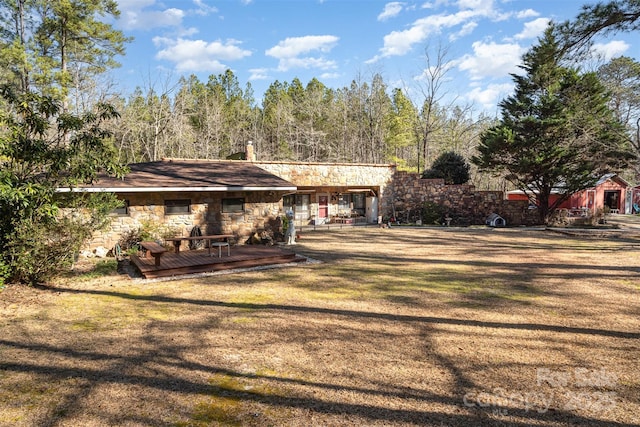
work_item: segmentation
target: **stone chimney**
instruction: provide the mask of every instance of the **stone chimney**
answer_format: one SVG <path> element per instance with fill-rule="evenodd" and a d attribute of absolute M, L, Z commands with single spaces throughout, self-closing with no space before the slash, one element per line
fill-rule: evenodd
<path fill-rule="evenodd" d="M 246 160 L 250 162 L 254 162 L 256 161 L 256 157 L 254 151 L 253 143 L 252 141 L 248 141 L 246 147 Z"/>

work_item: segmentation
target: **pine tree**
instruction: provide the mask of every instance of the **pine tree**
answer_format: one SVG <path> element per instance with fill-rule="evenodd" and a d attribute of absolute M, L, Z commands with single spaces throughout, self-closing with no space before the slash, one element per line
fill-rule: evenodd
<path fill-rule="evenodd" d="M 593 38 L 597 35 L 605 36 L 619 32 L 636 31 L 640 29 L 640 0 L 614 0 L 607 2 L 601 2 L 591 5 L 584 5 L 581 12 L 574 21 L 566 21 L 555 28 L 562 41 L 561 46 L 563 52 L 578 55 L 584 54 L 592 44 Z"/>
<path fill-rule="evenodd" d="M 118 17 L 119 13 L 116 0 L 0 0 L 0 22 L 2 26 L 0 33 L 0 45 L 2 49 L 0 64 L 5 71 L 5 78 L 21 91 L 36 91 L 43 95 L 48 95 L 65 102 L 70 91 L 77 86 L 82 79 L 89 79 L 109 69 L 119 65 L 115 60 L 116 55 L 124 55 L 124 46 L 129 40 L 122 32 L 114 29 L 111 25 L 100 20 L 100 17 Z"/>
<path fill-rule="evenodd" d="M 506 179 L 537 201 L 541 222 L 547 222 L 557 206 L 574 193 L 592 186 L 602 174 L 626 168 L 633 156 L 628 148 L 629 142 L 623 127 L 607 106 L 609 98 L 603 86 L 594 73 L 579 74 L 576 70 L 560 66 L 562 54 L 551 26 L 539 41 L 523 58 L 524 75 L 514 75 L 515 93 L 499 103 L 502 114 L 500 122 L 482 134 L 477 156 L 471 160 L 482 170 L 506 174 Z M 558 188 L 562 194 L 554 203 L 550 204 L 550 193 Z"/>
<path fill-rule="evenodd" d="M 90 79 L 116 64 L 113 57 L 122 53 L 126 38 L 108 24 L 100 21 L 99 16 L 118 16 L 115 0 L 0 0 L 0 72 L 4 83 L 0 89 L 0 224 L 0 276 L 7 276 L 13 280 L 33 283 L 38 282 L 58 272 L 70 263 L 73 255 L 104 222 L 116 202 L 114 194 L 99 194 L 89 195 L 74 193 L 61 194 L 62 189 L 72 189 L 80 184 L 91 183 L 100 171 L 121 176 L 125 169 L 118 164 L 110 133 L 105 130 L 105 124 L 117 118 L 118 114 L 112 106 L 94 102 L 90 111 L 79 111 L 68 108 L 69 94 L 82 79 Z M 73 208 L 70 215 L 63 207 Z"/>

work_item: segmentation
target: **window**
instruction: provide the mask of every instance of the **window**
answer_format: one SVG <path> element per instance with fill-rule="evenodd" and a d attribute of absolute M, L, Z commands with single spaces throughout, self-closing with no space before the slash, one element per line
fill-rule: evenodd
<path fill-rule="evenodd" d="M 351 215 L 352 205 L 351 194 L 338 194 L 338 215 L 341 216 L 350 217 Z"/>
<path fill-rule="evenodd" d="M 291 209 L 294 211 L 294 219 L 297 221 L 301 221 L 308 220 L 310 216 L 310 194 L 297 194 L 295 195 L 289 195 L 283 197 L 283 206 L 285 212 Z"/>
<path fill-rule="evenodd" d="M 222 213 L 240 213 L 244 212 L 244 198 L 230 198 L 222 200 Z"/>
<path fill-rule="evenodd" d="M 113 209 L 111 213 L 114 215 L 122 216 L 126 216 L 129 215 L 129 200 L 122 200 L 120 201 L 124 204 L 123 205 L 117 208 Z"/>
<path fill-rule="evenodd" d="M 191 211 L 191 203 L 190 199 L 178 199 L 174 200 L 165 200 L 165 215 L 178 214 L 189 214 Z"/>
<path fill-rule="evenodd" d="M 353 193 L 352 196 L 353 211 L 359 215 L 364 217 L 366 205 L 366 193 Z"/>
<path fill-rule="evenodd" d="M 363 193 L 357 192 L 359 193 L 338 194 L 338 214 L 341 216 L 355 216 L 353 215 L 362 216 L 365 214 L 366 202 L 366 193 L 362 192 Z"/>

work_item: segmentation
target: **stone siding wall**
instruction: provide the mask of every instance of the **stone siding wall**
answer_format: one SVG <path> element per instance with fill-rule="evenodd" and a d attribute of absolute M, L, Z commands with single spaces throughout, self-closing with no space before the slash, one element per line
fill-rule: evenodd
<path fill-rule="evenodd" d="M 141 227 L 153 230 L 155 235 L 188 236 L 195 225 L 199 226 L 204 234 L 234 234 L 238 243 L 242 243 L 253 232 L 273 229 L 279 227 L 279 221 L 283 192 L 247 192 L 213 193 L 187 192 L 183 193 L 139 193 L 121 194 L 120 197 L 129 201 L 129 215 L 113 215 L 110 226 L 106 231 L 96 232 L 89 246 L 90 250 L 98 247 L 113 248 L 122 236 Z M 165 200 L 174 200 L 177 199 L 191 199 L 191 212 L 187 214 L 165 214 Z M 241 213 L 222 213 L 222 198 L 245 198 L 245 210 Z"/>
<path fill-rule="evenodd" d="M 419 174 L 400 171 L 394 175 L 393 195 L 394 203 L 393 207 L 397 218 L 404 221 L 420 212 L 424 202 L 433 202 L 444 207 L 451 217 L 459 221 L 461 225 L 480 224 L 485 224 L 486 219 L 491 213 L 496 213 L 505 219 L 508 225 L 535 225 L 538 221 L 536 212 L 528 209 L 528 201 L 510 201 L 505 199 L 503 191 L 476 191 L 473 185 L 445 185 L 443 179 L 422 179 Z"/>
<path fill-rule="evenodd" d="M 378 165 L 368 164 L 328 163 L 282 162 L 254 162 L 255 165 L 288 181 L 299 187 L 324 187 L 328 191 L 338 191 L 347 187 L 362 187 L 375 189 L 379 198 L 379 212 L 385 212 L 390 210 L 392 201 L 391 194 L 387 189 L 392 185 L 396 169 L 395 165 L 383 164 Z"/>

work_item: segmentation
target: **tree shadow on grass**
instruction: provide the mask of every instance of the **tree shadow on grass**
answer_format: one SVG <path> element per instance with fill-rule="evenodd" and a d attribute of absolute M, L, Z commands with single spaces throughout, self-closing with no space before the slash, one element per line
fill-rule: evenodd
<path fill-rule="evenodd" d="M 640 339 L 640 332 L 631 332 L 592 328 L 573 327 L 527 322 L 519 323 L 484 321 L 480 320 L 448 318 L 444 317 L 396 314 L 307 306 L 276 304 L 264 304 L 193 299 L 155 295 L 135 295 L 122 292 L 54 287 L 55 292 L 94 295 L 101 295 L 132 300 L 147 301 L 176 304 L 182 304 L 209 307 L 219 307 L 239 309 L 262 310 L 332 315 L 343 317 L 352 317 L 366 319 L 373 319 L 431 324 L 458 325 L 476 327 L 504 329 L 540 331 L 552 331 L 558 333 L 597 335 L 617 338 Z"/>
<path fill-rule="evenodd" d="M 191 396 L 196 399 L 213 398 L 233 399 L 238 402 L 253 402 L 273 408 L 303 410 L 307 413 L 322 414 L 339 417 L 355 417 L 362 422 L 408 423 L 423 425 L 494 425 L 497 419 L 491 418 L 485 408 L 469 407 L 464 404 L 464 393 L 477 386 L 452 361 L 443 356 L 437 356 L 438 364 L 453 373 L 456 379 L 454 392 L 450 394 L 434 393 L 409 387 L 396 387 L 390 390 L 380 383 L 378 388 L 351 386 L 342 383 L 320 382 L 280 376 L 249 373 L 184 359 L 180 355 L 183 349 L 178 346 L 165 347 L 160 343 L 155 343 L 154 351 L 141 351 L 133 348 L 126 354 L 113 354 L 96 350 L 78 350 L 44 344 L 0 340 L 0 346 L 18 350 L 27 355 L 44 355 L 53 360 L 63 357 L 68 361 L 67 366 L 32 362 L 33 357 L 17 362 L 0 360 L 0 369 L 6 373 L 25 373 L 37 375 L 45 381 L 54 383 L 72 378 L 83 380 L 76 394 L 68 394 L 52 416 L 38 420 L 37 425 L 56 425 L 62 420 L 77 416 L 75 404 L 95 389 L 107 385 L 122 385 L 145 389 L 146 393 L 167 392 Z M 560 410 L 543 413 L 521 410 L 506 423 L 512 426 L 528 426 L 532 421 L 541 426 L 569 422 L 581 425 L 602 426 L 631 426 L 632 424 L 603 421 Z M 314 390 L 354 393 L 375 398 L 388 398 L 396 401 L 393 408 L 374 403 L 350 403 L 312 397 Z M 155 366 L 154 370 L 197 372 L 208 378 L 222 375 L 256 385 L 249 387 L 238 387 L 238 382 L 228 381 L 216 383 L 188 378 L 177 374 L 144 374 L 140 367 Z M 101 412 L 100 408 L 92 408 L 96 416 L 107 424 L 120 423 L 124 420 L 149 425 L 164 424 L 157 419 L 129 414 L 124 416 Z M 398 408 L 397 400 L 405 402 L 410 407 L 415 407 L 417 402 L 451 406 L 459 409 L 448 413 L 433 410 Z M 82 366 L 85 361 L 101 361 L 105 368 L 88 368 Z M 298 394 L 284 391 L 287 385 L 299 386 L 308 391 Z M 275 386 L 260 388 L 255 381 Z"/>

